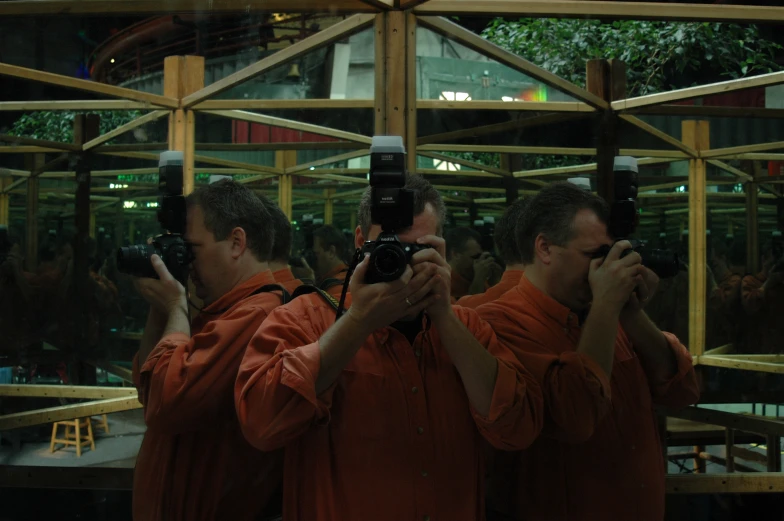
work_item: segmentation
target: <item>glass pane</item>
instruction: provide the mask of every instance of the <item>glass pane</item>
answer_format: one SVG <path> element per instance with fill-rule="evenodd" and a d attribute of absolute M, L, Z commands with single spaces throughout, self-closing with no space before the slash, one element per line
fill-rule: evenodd
<path fill-rule="evenodd" d="M 575 101 L 574 98 L 542 83 L 535 79 L 468 48 L 454 40 L 423 27 L 417 27 L 417 95 L 418 99 L 453 101 L 481 101 L 536 102 Z"/>

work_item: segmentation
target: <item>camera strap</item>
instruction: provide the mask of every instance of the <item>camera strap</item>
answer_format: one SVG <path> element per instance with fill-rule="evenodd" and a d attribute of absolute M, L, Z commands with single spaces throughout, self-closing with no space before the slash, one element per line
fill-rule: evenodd
<path fill-rule="evenodd" d="M 338 310 L 338 300 L 319 287 L 312 285 L 302 285 L 297 287 L 291 295 L 292 300 L 297 298 L 300 296 L 308 294 L 316 293 L 336 311 Z"/>

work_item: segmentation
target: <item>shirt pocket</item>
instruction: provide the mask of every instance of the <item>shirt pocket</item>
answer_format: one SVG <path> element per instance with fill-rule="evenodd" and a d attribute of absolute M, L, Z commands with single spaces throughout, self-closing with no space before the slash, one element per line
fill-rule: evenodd
<path fill-rule="evenodd" d="M 349 370 L 345 370 L 341 373 L 339 385 L 333 398 L 332 413 L 332 422 L 338 430 L 337 434 L 348 439 L 375 440 L 387 439 L 393 435 L 391 418 L 395 416 L 392 410 L 390 382 L 386 376 L 373 373 Z"/>

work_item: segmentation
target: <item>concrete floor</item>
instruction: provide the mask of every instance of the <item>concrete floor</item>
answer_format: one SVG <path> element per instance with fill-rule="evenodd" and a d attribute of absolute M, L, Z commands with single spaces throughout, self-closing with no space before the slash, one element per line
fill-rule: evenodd
<path fill-rule="evenodd" d="M 19 451 L 5 443 L 0 446 L 0 465 L 63 466 L 100 466 L 133 468 L 140 447 L 145 430 L 142 409 L 130 411 L 120 412 L 108 415 L 109 435 L 94 424 L 95 452 L 88 447 L 83 448 L 81 457 L 77 459 L 75 447 L 58 445 L 54 453 L 49 452 L 50 440 L 39 435 L 32 439 L 25 433 Z"/>

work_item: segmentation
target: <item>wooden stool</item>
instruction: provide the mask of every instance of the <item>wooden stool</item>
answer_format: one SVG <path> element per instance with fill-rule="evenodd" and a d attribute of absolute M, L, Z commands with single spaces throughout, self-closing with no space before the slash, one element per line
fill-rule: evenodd
<path fill-rule="evenodd" d="M 91 418 L 91 420 L 96 422 L 96 426 L 102 428 L 105 433 L 109 435 L 109 428 L 106 414 L 102 414 L 100 420 L 99 420 L 95 418 Z"/>
<path fill-rule="evenodd" d="M 76 446 L 77 457 L 81 457 L 81 452 L 82 446 L 89 445 L 94 452 L 95 446 L 90 418 L 83 418 L 65 421 L 54 422 L 53 427 L 50 448 L 52 454 L 55 450 L 55 444 L 72 445 Z M 57 430 L 60 425 L 65 426 L 65 438 L 57 438 Z M 82 436 L 81 431 L 86 427 L 86 434 Z M 70 429 L 74 429 L 73 434 Z"/>

